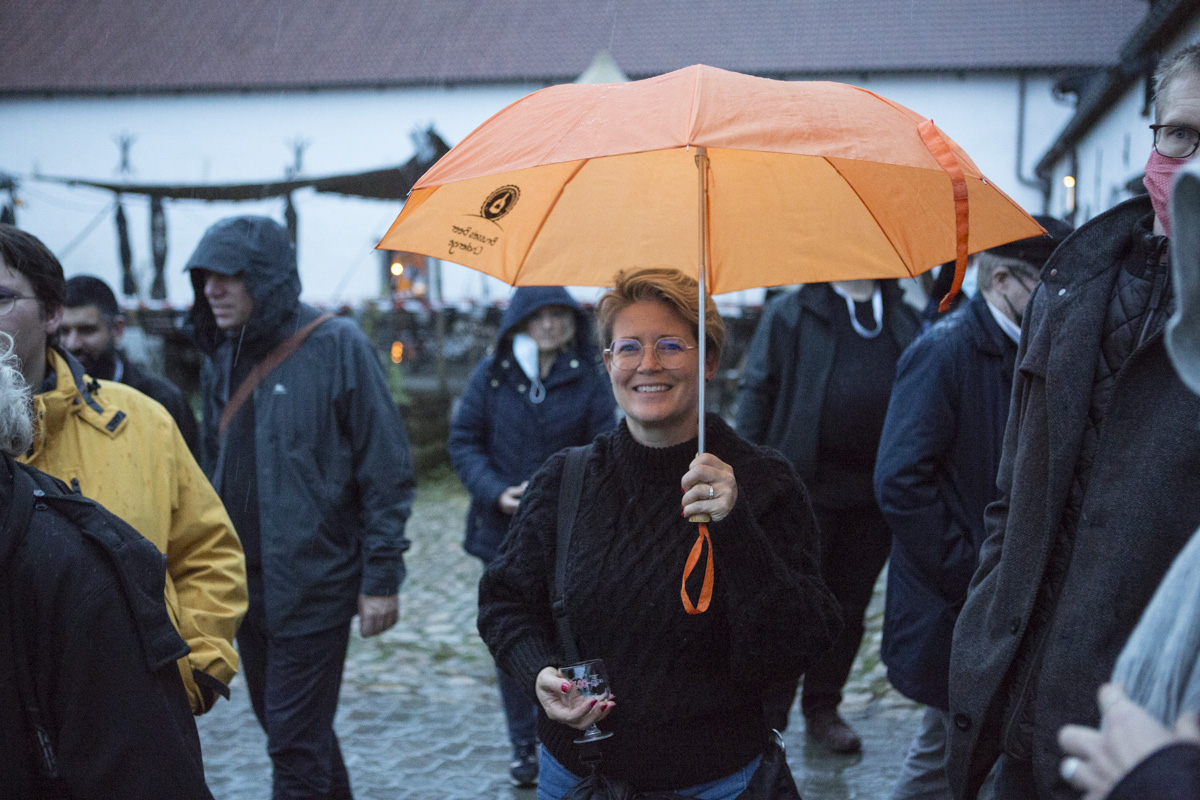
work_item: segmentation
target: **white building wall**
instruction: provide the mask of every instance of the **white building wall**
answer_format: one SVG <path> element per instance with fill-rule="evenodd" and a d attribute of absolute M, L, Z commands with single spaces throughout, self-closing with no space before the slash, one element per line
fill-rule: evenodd
<path fill-rule="evenodd" d="M 0 99 L 0 169 L 21 177 L 19 224 L 44 240 L 60 257 L 68 274 L 95 273 L 119 288 L 120 272 L 110 192 L 34 180 L 36 174 L 114 181 L 119 155 L 116 138 L 125 132 L 137 137 L 131 149 L 132 183 L 250 183 L 280 179 L 292 160 L 291 142 L 299 137 L 310 142 L 303 159 L 304 175 L 321 176 L 374 169 L 403 163 L 414 154 L 409 132 L 431 125 L 452 146 L 491 114 L 539 86 L 515 86 L 341 91 L 237 95 Z M 1041 191 L 1018 182 L 1016 158 L 1019 85 L 1016 75 L 938 75 L 890 77 L 843 76 L 839 79 L 868 88 L 931 118 L 966 150 L 986 176 L 1033 214 L 1042 211 Z M 293 196 L 299 219 L 299 253 L 305 300 L 320 303 L 354 303 L 380 294 L 379 261 L 373 247 L 400 210 L 397 203 L 347 198 L 304 190 Z M 167 274 L 170 304 L 190 305 L 192 292 L 180 270 L 207 225 L 227 215 L 255 213 L 282 219 L 283 199 L 234 203 L 166 202 L 169 241 Z M 1071 112 L 1052 98 L 1050 78 L 1036 76 L 1028 81 L 1024 175 L 1032 177 L 1032 167 Z M 444 267 L 443 290 L 447 300 L 497 299 L 510 291 L 503 284 L 447 262 Z M 145 294 L 152 274 L 147 200 L 133 195 L 125 200 L 136 270 Z M 727 303 L 758 301 L 761 290 L 724 298 Z M 595 297 L 594 290 L 581 290 L 580 298 Z"/>
<path fill-rule="evenodd" d="M 280 179 L 293 160 L 291 142 L 300 137 L 310 143 L 303 156 L 304 174 L 317 177 L 400 165 L 415 153 L 410 133 L 431 124 L 450 144 L 459 140 L 498 109 L 539 87 L 510 87 L 191 96 L 0 100 L 0 170 L 15 172 L 22 178 L 18 222 L 58 253 L 68 274 L 93 273 L 119 287 L 120 268 L 110 192 L 82 187 L 70 187 L 27 178 L 34 173 L 115 181 L 119 154 L 115 139 L 126 131 L 137 138 L 131 149 L 132 183 L 253 183 Z M 320 194 L 308 188 L 293 195 L 299 221 L 298 251 L 305 298 L 320 303 L 353 302 L 380 294 L 379 256 L 373 249 L 401 208 L 400 203 Z M 170 302 L 178 307 L 191 304 L 191 290 L 181 270 L 206 227 L 224 216 L 261 213 L 282 220 L 284 200 L 276 198 L 258 202 L 166 201 L 168 260 L 166 272 Z M 149 204 L 145 197 L 129 196 L 124 200 L 136 266 L 143 292 L 148 291 L 152 268 L 149 240 Z M 483 279 L 474 272 L 468 281 L 449 265 L 444 281 L 464 294 L 482 295 Z M 496 282 L 488 290 L 507 292 L 503 284 Z"/>
<path fill-rule="evenodd" d="M 1152 148 L 1151 117 L 1141 115 L 1144 103 L 1144 83 L 1139 81 L 1127 91 L 1104 118 L 1100 120 L 1076 148 L 1078 168 L 1072 176 L 1072 162 L 1068 157 L 1057 164 L 1052 177 L 1051 214 L 1069 219 L 1073 204 L 1075 211 L 1074 222 L 1077 226 L 1133 195 L 1124 186 L 1131 180 L 1143 174 L 1145 163 Z"/>

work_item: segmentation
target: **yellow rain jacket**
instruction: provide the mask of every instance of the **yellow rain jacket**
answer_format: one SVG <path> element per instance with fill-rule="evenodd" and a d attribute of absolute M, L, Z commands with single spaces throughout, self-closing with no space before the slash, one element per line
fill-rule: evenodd
<path fill-rule="evenodd" d="M 178 663 L 194 714 L 207 712 L 217 692 L 228 697 L 228 684 L 237 671 L 238 658 L 232 643 L 248 602 L 243 551 L 223 504 L 189 451 L 172 417 L 159 403 L 123 384 L 86 378 L 78 363 L 52 348 L 47 353 L 49 368 L 56 377 L 55 387 L 33 397 L 37 429 L 34 448 L 21 460 L 59 479 L 128 522 L 167 556 L 166 607 L 175 626 L 192 651 Z"/>

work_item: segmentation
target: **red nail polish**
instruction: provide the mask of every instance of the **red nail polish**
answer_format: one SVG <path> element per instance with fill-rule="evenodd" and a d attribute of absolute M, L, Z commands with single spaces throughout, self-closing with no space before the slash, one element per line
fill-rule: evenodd
<path fill-rule="evenodd" d="M 569 692 L 570 688 L 570 684 L 568 683 L 563 683 L 561 686 L 561 691 L 565 692 L 563 693 Z"/>
<path fill-rule="evenodd" d="M 590 702 L 589 707 L 594 707 L 598 701 L 595 699 L 594 699 Z"/>

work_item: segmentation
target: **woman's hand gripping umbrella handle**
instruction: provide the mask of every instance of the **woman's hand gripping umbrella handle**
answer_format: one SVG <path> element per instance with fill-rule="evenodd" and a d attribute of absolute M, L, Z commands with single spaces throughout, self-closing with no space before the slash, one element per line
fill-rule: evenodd
<path fill-rule="evenodd" d="M 715 576 L 713 546 L 706 523 L 723 519 L 732 511 L 738 495 L 738 487 L 732 468 L 710 453 L 698 453 L 681 480 L 682 498 L 681 513 L 691 521 L 699 523 L 698 535 L 685 564 L 681 586 L 681 599 L 687 614 L 703 614 L 710 606 Z M 702 555 L 707 543 L 707 557 L 703 581 L 697 602 L 693 604 L 687 592 L 687 581 Z"/>

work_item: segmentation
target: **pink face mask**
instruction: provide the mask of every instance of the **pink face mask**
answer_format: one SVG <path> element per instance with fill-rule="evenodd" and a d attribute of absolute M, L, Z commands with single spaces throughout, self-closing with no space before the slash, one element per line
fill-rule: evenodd
<path fill-rule="evenodd" d="M 1144 184 L 1149 194 L 1156 217 L 1169 238 L 1170 232 L 1169 201 L 1173 178 L 1178 170 L 1187 163 L 1189 159 L 1170 158 L 1160 155 L 1156 150 L 1152 150 L 1145 168 Z"/>

